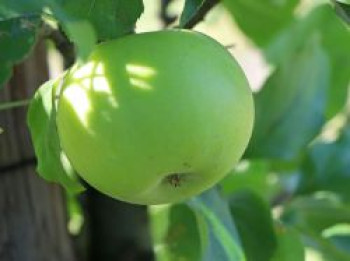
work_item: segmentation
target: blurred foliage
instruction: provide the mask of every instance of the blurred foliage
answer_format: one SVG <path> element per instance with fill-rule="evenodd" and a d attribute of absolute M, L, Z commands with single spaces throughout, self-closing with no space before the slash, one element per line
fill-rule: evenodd
<path fill-rule="evenodd" d="M 252 137 L 246 153 L 248 158 L 276 158 L 287 160 L 291 160 L 296 157 L 305 147 L 319 132 L 324 122 L 324 113 L 326 105 L 326 94 L 329 87 L 329 63 L 328 58 L 320 45 L 318 35 L 311 35 L 309 40 L 305 44 L 302 49 L 299 49 L 284 61 L 271 75 L 266 82 L 262 90 L 255 95 L 256 120 Z"/>
<path fill-rule="evenodd" d="M 350 24 L 350 1 L 348 0 L 333 0 L 334 5 L 337 13 L 343 20 L 349 24 Z"/>
<path fill-rule="evenodd" d="M 245 160 L 240 162 L 234 170 L 226 176 L 226 177 L 220 184 L 222 191 L 225 196 L 228 196 L 237 192 L 244 189 L 253 192 L 262 198 L 267 202 L 269 202 L 277 192 L 281 190 L 280 184 L 278 181 L 278 177 L 273 171 L 271 162 L 264 160 L 257 160 L 251 161 Z"/>
<path fill-rule="evenodd" d="M 231 218 L 228 202 L 220 196 L 217 190 L 214 188 L 193 199 L 186 203 L 161 206 L 150 206 L 151 225 L 154 244 L 154 248 L 157 260 L 187 260 L 192 261 L 201 260 L 205 261 L 216 260 L 229 261 L 234 260 L 241 261 L 246 260 L 242 251 L 236 228 Z"/>
<path fill-rule="evenodd" d="M 268 61 L 278 66 L 283 63 L 285 59 L 289 59 L 296 53 L 298 49 L 302 48 L 310 37 L 310 35 L 315 35 L 319 38 L 320 44 L 324 50 L 330 61 L 330 88 L 328 88 L 327 107 L 325 115 L 328 119 L 332 117 L 342 109 L 346 101 L 350 78 L 350 52 L 348 51 L 350 43 L 350 35 L 349 30 L 344 23 L 335 17 L 332 8 L 328 5 L 320 5 L 312 10 L 304 17 L 297 20 L 289 26 L 274 39 L 264 50 Z"/>
<path fill-rule="evenodd" d="M 277 244 L 277 248 L 271 260 L 272 261 L 303 261 L 305 258 L 305 254 L 304 247 L 302 243 L 301 238 L 298 232 L 292 229 L 288 228 L 278 225 L 276 228 Z"/>
<path fill-rule="evenodd" d="M 246 261 L 270 261 L 277 246 L 277 242 L 269 206 L 263 199 L 248 190 L 241 190 L 231 195 L 229 199 L 231 212 L 235 222 L 239 235 L 241 239 L 243 248 L 246 254 Z"/>
<path fill-rule="evenodd" d="M 299 0 L 280 1 L 262 0 L 224 0 L 223 2 L 232 14 L 234 19 L 240 27 L 254 42 L 260 46 L 266 46 L 274 37 L 274 36 L 284 29 L 294 18 L 294 10 L 299 1 Z"/>
<path fill-rule="evenodd" d="M 333 142 L 318 142 L 314 144 L 307 149 L 305 158 L 301 167 L 302 173 L 299 188 L 299 193 L 310 193 L 321 190 L 336 192 L 343 200 L 350 201 L 350 195 L 349 191 L 350 187 L 350 122 L 342 129 L 340 136 Z"/>
<path fill-rule="evenodd" d="M 325 192 L 319 192 L 313 195 L 296 198 L 288 204 L 281 218 L 287 224 L 296 228 L 304 238 L 304 243 L 310 247 L 314 248 L 322 253 L 326 260 L 344 261 L 349 260 L 350 252 L 349 248 L 345 249 L 338 246 L 330 237 L 325 234 L 326 231 L 335 226 L 340 224 L 349 223 L 350 217 L 350 211 L 349 206 L 343 203 L 336 195 Z"/>

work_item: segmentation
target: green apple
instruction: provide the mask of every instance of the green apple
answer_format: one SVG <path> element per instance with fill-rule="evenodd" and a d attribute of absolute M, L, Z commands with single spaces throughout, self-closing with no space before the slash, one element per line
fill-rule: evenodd
<path fill-rule="evenodd" d="M 74 66 L 65 77 L 58 102 L 57 115 L 57 127 L 62 147 L 74 167 L 83 179 L 98 190 L 112 197 L 125 201 L 138 204 L 160 204 L 180 201 L 206 190 L 222 179 L 234 166 L 242 155 L 251 136 L 254 114 L 252 94 L 244 74 L 235 60 L 225 48 L 212 39 L 199 33 L 182 30 L 169 30 L 132 35 L 98 45 L 86 63 Z"/>

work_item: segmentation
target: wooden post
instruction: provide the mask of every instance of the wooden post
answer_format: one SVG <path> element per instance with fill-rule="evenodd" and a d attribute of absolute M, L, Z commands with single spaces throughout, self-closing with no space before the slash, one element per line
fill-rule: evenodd
<path fill-rule="evenodd" d="M 35 159 L 26 122 L 27 106 L 0 112 L 0 127 L 4 128 L 4 133 L 0 134 L 0 261 L 75 261 L 71 240 L 67 232 L 66 223 L 66 211 L 61 190 L 58 186 L 49 184 L 35 174 Z M 30 58 L 23 63 L 15 67 L 13 77 L 5 88 L 0 91 L 0 103 L 7 101 L 20 100 L 31 98 L 34 92 L 40 84 L 47 80 L 48 74 L 45 45 L 41 42 L 36 47 Z"/>

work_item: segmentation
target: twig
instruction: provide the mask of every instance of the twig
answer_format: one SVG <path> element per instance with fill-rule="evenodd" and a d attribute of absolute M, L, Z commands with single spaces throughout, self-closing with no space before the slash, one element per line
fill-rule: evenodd
<path fill-rule="evenodd" d="M 235 48 L 236 44 L 230 44 L 223 46 L 227 49 L 231 49 Z"/>
<path fill-rule="evenodd" d="M 197 24 L 202 21 L 206 15 L 215 5 L 219 3 L 219 0 L 204 0 L 203 4 L 200 6 L 198 10 L 195 14 L 195 15 L 182 27 L 186 29 L 190 29 L 192 28 Z"/>
<path fill-rule="evenodd" d="M 0 111 L 5 110 L 7 110 L 19 107 L 26 106 L 30 103 L 31 100 L 30 99 L 26 99 L 26 100 L 13 101 L 4 103 L 5 104 L 0 104 Z"/>
<path fill-rule="evenodd" d="M 172 16 L 167 13 L 167 10 L 168 6 L 172 0 L 162 0 L 161 3 L 160 17 L 165 27 L 174 22 L 177 18 L 177 16 Z"/>

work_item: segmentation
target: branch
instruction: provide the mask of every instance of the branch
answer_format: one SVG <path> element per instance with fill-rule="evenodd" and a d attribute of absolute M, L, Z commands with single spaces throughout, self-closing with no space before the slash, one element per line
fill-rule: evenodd
<path fill-rule="evenodd" d="M 209 11 L 217 4 L 219 3 L 219 0 L 204 0 L 204 1 L 195 14 L 183 27 L 183 28 L 188 29 L 190 29 L 194 27 L 195 25 L 204 20 L 204 18 Z"/>
<path fill-rule="evenodd" d="M 23 168 L 35 166 L 37 163 L 37 161 L 35 157 L 31 157 L 33 158 L 24 159 L 17 161 L 19 162 L 10 163 L 9 165 L 1 166 L 0 167 L 0 176 L 2 176 L 4 174 L 9 174 L 15 172 L 13 171 L 22 170 Z"/>
<path fill-rule="evenodd" d="M 56 49 L 60 52 L 63 57 L 64 61 L 64 68 L 67 68 L 71 66 L 75 61 L 75 52 L 73 43 L 71 43 L 67 37 L 63 32 L 62 30 L 58 29 L 59 30 L 54 29 L 49 26 L 45 24 L 44 29 L 45 33 L 44 34 L 46 38 L 50 39 L 54 42 Z"/>
<path fill-rule="evenodd" d="M 7 102 L 0 104 L 0 111 L 5 110 L 13 109 L 19 107 L 26 106 L 30 103 L 31 99 L 24 99 L 26 100 L 22 100 Z"/>
<path fill-rule="evenodd" d="M 168 5 L 169 5 L 172 0 L 162 0 L 161 3 L 160 17 L 165 27 L 172 23 L 177 19 L 177 16 L 170 16 L 167 12 Z"/>

